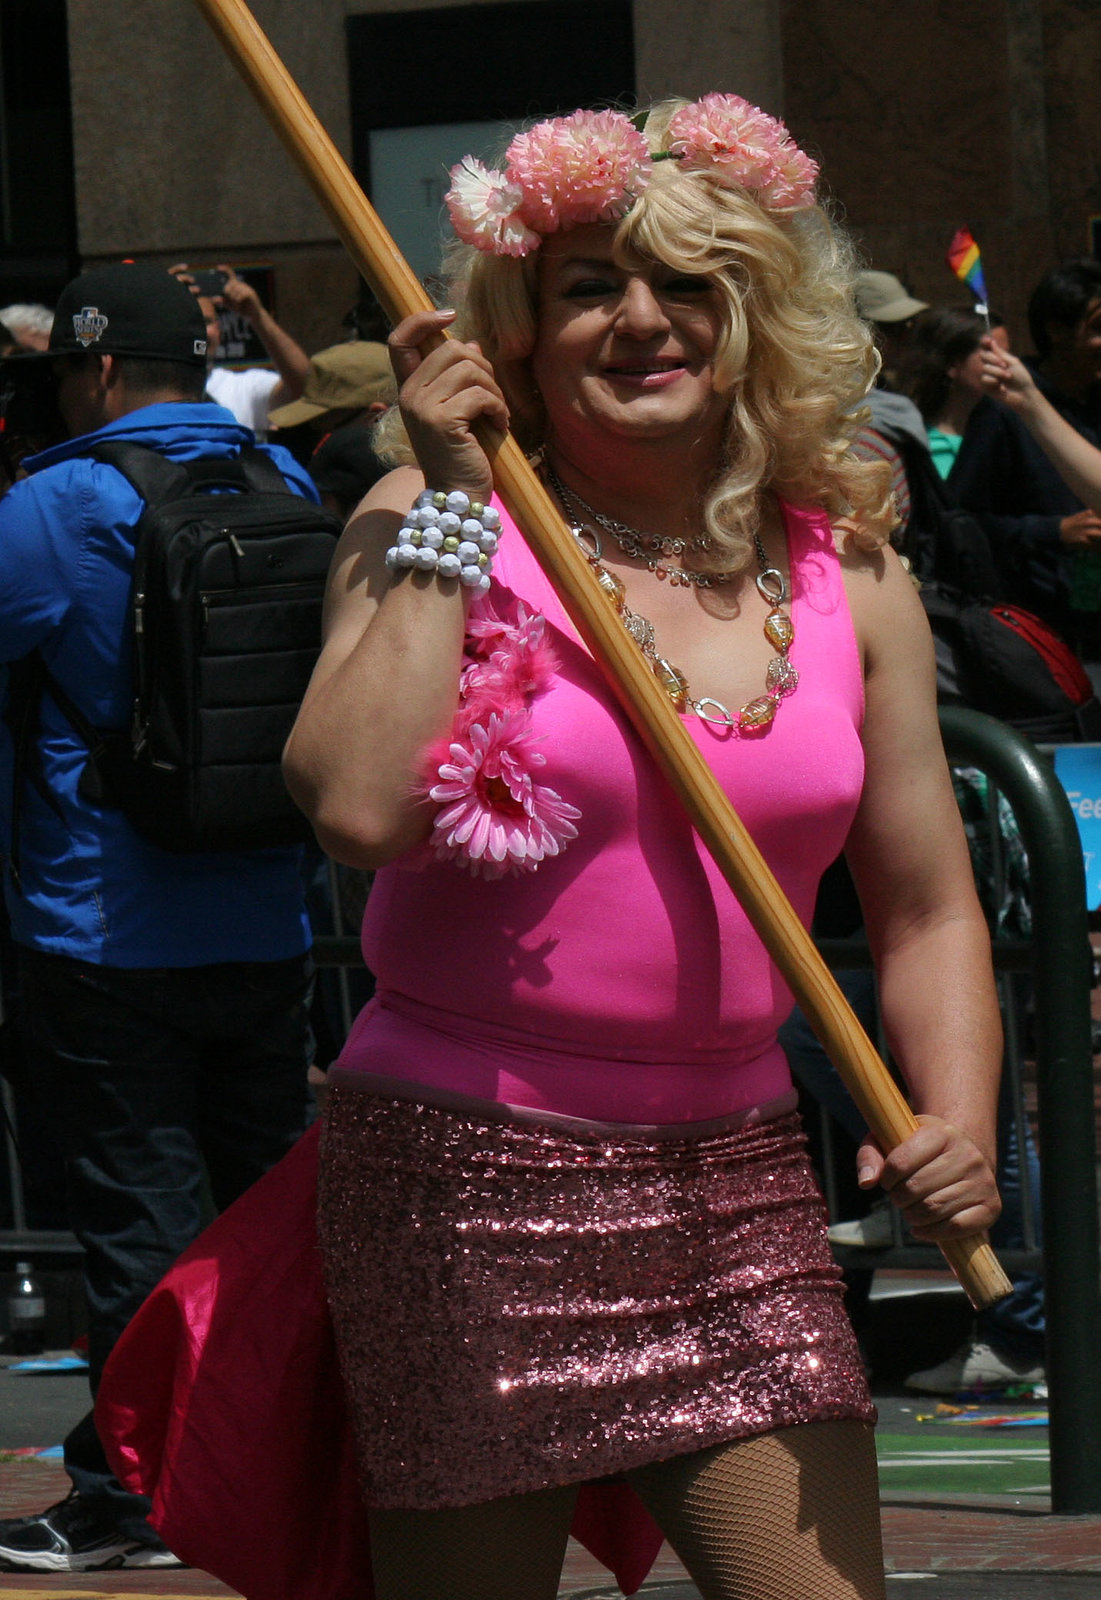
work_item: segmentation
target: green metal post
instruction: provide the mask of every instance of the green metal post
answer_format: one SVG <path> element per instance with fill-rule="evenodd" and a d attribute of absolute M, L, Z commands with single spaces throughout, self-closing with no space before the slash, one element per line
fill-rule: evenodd
<path fill-rule="evenodd" d="M 941 729 L 950 762 L 978 766 L 1007 795 L 1029 856 L 1033 919 L 1033 972 L 1036 1027 L 1036 1059 L 1044 1238 L 1044 1267 L 1050 1431 L 1052 1511 L 1061 1514 L 1097 1513 L 1101 1511 L 1101 1270 L 1090 1012 L 1090 957 L 1081 846 L 1070 806 L 1050 764 L 1029 741 L 991 717 L 958 708 L 941 708 Z"/>

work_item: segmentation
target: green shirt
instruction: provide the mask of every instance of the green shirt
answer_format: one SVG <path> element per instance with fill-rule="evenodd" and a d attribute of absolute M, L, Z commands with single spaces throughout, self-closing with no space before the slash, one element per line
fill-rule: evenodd
<path fill-rule="evenodd" d="M 938 429 L 932 427 L 928 432 L 928 443 L 933 462 L 942 480 L 947 479 L 958 456 L 962 443 L 962 435 L 945 433 Z"/>

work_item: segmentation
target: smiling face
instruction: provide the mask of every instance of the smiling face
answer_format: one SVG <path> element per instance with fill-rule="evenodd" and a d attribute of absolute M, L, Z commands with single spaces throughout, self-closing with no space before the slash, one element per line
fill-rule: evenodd
<path fill-rule="evenodd" d="M 614 226 L 593 223 L 547 239 L 539 262 L 537 331 L 531 370 L 546 407 L 551 437 L 567 447 L 571 437 L 596 435 L 621 443 L 630 439 L 711 442 L 719 451 L 729 401 L 714 388 L 713 359 L 724 326 L 719 291 L 707 276 L 689 276 L 656 262 L 629 268 L 617 265 L 613 257 Z"/>

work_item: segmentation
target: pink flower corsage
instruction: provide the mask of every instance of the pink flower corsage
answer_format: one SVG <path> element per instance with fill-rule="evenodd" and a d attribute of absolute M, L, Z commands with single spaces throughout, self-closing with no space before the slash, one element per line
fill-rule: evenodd
<path fill-rule="evenodd" d="M 621 112 L 579 110 L 566 117 L 544 120 L 512 140 L 504 173 L 490 169 L 471 156 L 451 168 L 451 187 L 444 199 L 459 238 L 487 253 L 523 256 L 538 247 L 544 234 L 584 223 L 616 219 L 626 214 L 650 178 L 650 156 L 646 140 Z"/>
<path fill-rule="evenodd" d="M 543 234 L 587 223 L 616 220 L 625 214 L 650 179 L 650 153 L 644 138 L 624 114 L 609 110 L 596 112 L 579 110 L 565 117 L 541 122 L 513 139 L 507 153 L 508 172 L 523 192 L 522 216 L 532 228 Z"/>
<path fill-rule="evenodd" d="M 743 187 L 762 188 L 772 176 L 781 127 L 776 120 L 737 95 L 712 93 L 693 104 L 682 108 L 671 119 L 668 130 L 670 152 L 681 158 L 685 167 L 711 166 L 727 171 Z"/>
<path fill-rule="evenodd" d="M 819 173 L 818 164 L 801 149 L 789 135 L 781 142 L 777 154 L 775 170 L 762 192 L 762 203 L 776 210 L 783 211 L 802 210 L 814 205 L 816 200 L 816 186 Z"/>
<path fill-rule="evenodd" d="M 535 781 L 534 772 L 546 762 L 531 724 L 530 700 L 547 686 L 558 664 L 545 640 L 545 619 L 518 602 L 514 621 L 499 615 L 490 595 L 474 601 L 468 621 L 465 662 L 460 683 L 460 703 L 446 751 L 429 752 L 428 796 L 439 805 L 428 846 L 438 860 L 451 861 L 488 880 L 535 870 L 545 858 L 558 855 L 576 835 L 579 811 L 551 788 Z"/>
<path fill-rule="evenodd" d="M 455 231 L 464 242 L 484 251 L 502 255 L 523 256 L 538 246 L 541 239 L 526 224 L 521 215 L 523 191 L 503 173 L 489 168 L 472 156 L 467 156 L 451 170 L 451 187 L 446 198 Z"/>
<path fill-rule="evenodd" d="M 795 144 L 784 124 L 737 95 L 714 93 L 678 110 L 669 123 L 670 152 L 680 158 L 686 168 L 711 168 L 746 189 L 756 192 L 761 204 L 777 210 L 794 210 L 814 205 L 818 165 Z"/>

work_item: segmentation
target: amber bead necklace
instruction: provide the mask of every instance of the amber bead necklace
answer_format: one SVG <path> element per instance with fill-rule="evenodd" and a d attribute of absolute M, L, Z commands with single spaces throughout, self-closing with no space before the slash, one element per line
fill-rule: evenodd
<path fill-rule="evenodd" d="M 765 636 L 776 653 L 766 672 L 766 691 L 734 712 L 712 696 L 694 697 L 684 673 L 660 653 L 653 623 L 627 606 L 623 583 L 603 565 L 603 546 L 598 528 L 571 521 L 571 530 L 595 572 L 600 588 L 613 605 L 628 633 L 635 641 L 679 713 L 689 711 L 705 722 L 738 732 L 758 731 L 771 725 L 781 700 L 793 692 L 798 683 L 798 673 L 788 656 L 795 635 L 790 616 L 782 609 L 788 602 L 787 584 L 782 571 L 769 565 L 761 536 L 754 533 L 753 540 L 760 569 L 755 578 L 756 588 L 769 609 L 764 625 Z M 673 582 L 689 583 L 707 580 L 707 585 L 730 581 L 736 574 L 700 574 L 662 565 L 645 554 L 646 549 L 660 550 L 663 556 L 678 555 L 687 547 L 684 540 L 662 540 L 600 514 L 560 481 L 551 467 L 544 463 L 548 480 L 568 514 L 571 500 L 589 512 L 596 524 L 614 537 L 626 554 L 640 559 L 660 578 L 675 575 Z"/>

